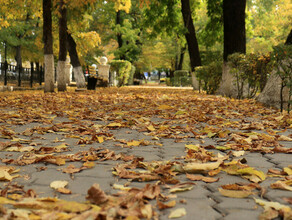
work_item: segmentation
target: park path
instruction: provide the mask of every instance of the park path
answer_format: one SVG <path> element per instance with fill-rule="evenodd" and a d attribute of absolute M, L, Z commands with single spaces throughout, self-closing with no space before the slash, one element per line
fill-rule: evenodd
<path fill-rule="evenodd" d="M 133 87 L 129 88 L 102 88 L 92 91 L 44 94 L 40 91 L 14 92 L 1 93 L 0 104 L 0 165 L 1 193 L 0 202 L 3 206 L 0 211 L 2 217 L 13 216 L 27 218 L 39 217 L 43 219 L 84 219 L 91 217 L 98 217 L 134 219 L 168 219 L 173 216 L 182 219 L 257 219 L 261 216 L 281 216 L 291 220 L 292 138 L 292 117 L 272 109 L 265 108 L 252 100 L 238 100 L 202 94 L 190 89 L 175 89 Z M 56 186 L 52 188 L 50 184 L 55 181 Z M 263 204 L 267 209 L 264 213 Z"/>

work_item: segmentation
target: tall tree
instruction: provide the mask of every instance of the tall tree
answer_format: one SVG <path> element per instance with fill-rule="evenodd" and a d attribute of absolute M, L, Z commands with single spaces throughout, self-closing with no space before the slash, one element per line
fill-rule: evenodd
<path fill-rule="evenodd" d="M 286 40 L 285 44 L 287 45 L 291 45 L 292 43 L 292 28 Z"/>
<path fill-rule="evenodd" d="M 58 62 L 57 75 L 58 91 L 66 91 L 66 67 L 67 47 L 67 9 L 65 3 L 64 5 L 64 0 L 60 0 L 59 3 L 59 11 L 60 15 L 59 20 L 59 57 Z"/>
<path fill-rule="evenodd" d="M 183 16 L 184 24 L 187 29 L 187 31 L 185 34 L 186 39 L 187 41 L 189 54 L 190 58 L 191 66 L 191 70 L 194 71 L 196 66 L 201 66 L 201 61 L 198 43 L 197 40 L 195 29 L 192 17 L 192 12 L 190 6 L 190 1 L 188 0 L 181 0 L 181 6 L 182 4 L 181 11 Z"/>
<path fill-rule="evenodd" d="M 45 81 L 44 92 L 54 92 L 54 63 L 53 46 L 52 25 L 52 15 L 51 11 L 52 7 L 52 1 L 50 0 L 43 0 L 43 31 L 44 51 L 44 55 L 45 75 Z"/>
<path fill-rule="evenodd" d="M 245 16 L 246 0 L 241 0 L 237 1 L 231 0 L 223 0 L 223 10 L 224 32 L 224 45 L 223 58 L 224 60 L 222 77 L 220 86 L 217 93 L 223 95 L 230 97 L 237 97 L 238 91 L 237 87 L 233 84 L 235 80 L 229 69 L 227 65 L 227 60 L 228 56 L 232 54 L 237 52 L 242 53 L 246 53 L 246 41 L 245 20 Z"/>
<path fill-rule="evenodd" d="M 67 41 L 68 49 L 71 61 L 72 67 L 73 65 L 73 70 L 77 88 L 82 88 L 86 87 L 85 80 L 82 68 L 77 51 L 76 46 L 77 46 L 75 41 L 71 34 L 67 32 Z"/>
<path fill-rule="evenodd" d="M 227 56 L 237 52 L 246 54 L 246 41 L 245 20 L 245 16 L 246 0 L 241 0 L 237 1 L 231 0 L 224 0 L 223 3 L 223 9 L 224 31 L 224 53 L 223 55 L 224 61 L 227 61 Z"/>

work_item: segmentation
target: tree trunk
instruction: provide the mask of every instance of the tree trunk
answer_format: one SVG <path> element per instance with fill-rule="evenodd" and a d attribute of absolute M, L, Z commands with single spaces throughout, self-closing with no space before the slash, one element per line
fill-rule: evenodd
<path fill-rule="evenodd" d="M 116 25 L 118 25 L 122 26 L 122 23 L 121 12 L 119 9 L 116 13 Z M 117 40 L 119 49 L 122 48 L 123 44 L 122 34 L 121 33 L 117 33 Z M 124 60 L 126 59 L 125 54 L 120 54 L 119 60 L 120 58 L 120 60 Z"/>
<path fill-rule="evenodd" d="M 274 70 L 268 80 L 263 90 L 256 99 L 257 101 L 262 103 L 268 106 L 271 106 L 282 109 L 287 107 L 287 102 L 288 104 L 290 93 L 289 95 L 289 90 L 286 86 L 285 88 L 282 87 L 283 83 L 282 79 L 276 74 L 276 70 Z M 288 45 L 292 44 L 292 29 L 287 37 L 285 44 Z M 280 100 L 279 102 L 279 98 L 280 96 Z"/>
<path fill-rule="evenodd" d="M 187 42 L 188 48 L 191 64 L 191 71 L 194 71 L 196 66 L 201 66 L 201 61 L 198 44 L 196 36 L 196 34 L 193 22 L 192 15 L 190 7 L 190 3 L 189 0 L 181 0 L 182 7 L 181 9 L 183 17 L 184 22 L 184 26 L 186 27 L 188 31 L 185 35 Z"/>
<path fill-rule="evenodd" d="M 292 28 L 286 40 L 285 45 L 291 45 L 292 43 Z"/>
<path fill-rule="evenodd" d="M 201 66 L 201 59 L 197 40 L 196 35 L 195 28 L 193 22 L 191 9 L 189 0 L 181 0 L 181 4 L 182 6 L 181 10 L 184 22 L 184 26 L 186 27 L 188 31 L 185 35 L 188 47 L 188 50 L 190 58 L 192 77 L 192 81 L 193 89 L 198 89 L 197 84 L 197 80 L 195 75 L 193 72 L 195 71 L 195 67 L 200 66 Z"/>
<path fill-rule="evenodd" d="M 232 97 L 237 97 L 238 93 L 236 86 L 234 84 L 235 78 L 230 72 L 227 64 L 227 60 L 228 56 L 232 54 L 237 52 L 246 54 L 246 43 L 245 20 L 245 16 L 246 0 L 241 0 L 237 1 L 233 0 L 223 0 L 223 9 L 224 31 L 224 51 L 223 56 L 224 60 L 222 78 L 220 86 L 217 93 L 225 96 Z"/>
<path fill-rule="evenodd" d="M 15 47 L 16 50 L 15 57 L 17 69 L 18 69 L 18 67 L 22 65 L 21 49 L 21 45 L 19 45 Z"/>
<path fill-rule="evenodd" d="M 67 31 L 67 37 L 68 49 L 70 57 L 71 63 L 73 67 L 74 76 L 76 81 L 77 88 L 84 88 L 86 87 L 85 78 L 82 69 L 79 59 L 78 54 L 76 48 L 76 44 L 72 36 Z"/>
<path fill-rule="evenodd" d="M 224 61 L 227 61 L 227 57 L 232 54 L 237 52 L 246 54 L 246 43 L 245 20 L 245 16 L 246 0 L 241 0 L 237 1 L 231 0 L 224 0 L 223 3 L 223 9 L 224 31 L 224 56 L 223 54 Z"/>
<path fill-rule="evenodd" d="M 177 66 L 177 70 L 182 70 L 184 58 L 185 53 L 186 49 L 185 45 L 183 48 L 181 48 L 180 56 L 179 61 Z"/>
<path fill-rule="evenodd" d="M 58 91 L 66 91 L 66 65 L 67 47 L 67 43 L 66 45 L 67 39 L 67 10 L 63 0 L 60 0 L 59 5 L 60 18 L 59 19 L 59 58 L 58 62 L 57 75 Z"/>
<path fill-rule="evenodd" d="M 54 63 L 53 46 L 52 25 L 52 19 L 51 10 L 52 4 L 51 0 L 43 0 L 43 30 L 44 50 L 44 55 L 45 75 L 45 81 L 44 92 L 54 92 Z"/>

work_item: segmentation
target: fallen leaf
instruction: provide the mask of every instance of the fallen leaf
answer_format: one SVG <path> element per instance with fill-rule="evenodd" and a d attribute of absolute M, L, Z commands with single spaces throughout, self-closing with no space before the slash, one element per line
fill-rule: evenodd
<path fill-rule="evenodd" d="M 99 184 L 93 184 L 89 190 L 88 191 L 88 196 L 86 197 L 90 202 L 94 204 L 99 205 L 106 202 L 107 200 L 108 202 L 108 196 L 104 193 L 105 192 L 101 190 Z"/>
<path fill-rule="evenodd" d="M 66 188 L 57 188 L 56 190 L 61 193 L 64 194 L 72 194 L 72 191 Z"/>
<path fill-rule="evenodd" d="M 176 205 L 176 201 L 174 200 L 171 201 L 167 203 L 163 203 L 157 200 L 157 205 L 159 210 L 161 210 L 174 207 Z"/>
<path fill-rule="evenodd" d="M 130 142 L 127 142 L 127 146 L 138 146 L 142 143 L 140 141 L 136 141 L 134 140 Z"/>
<path fill-rule="evenodd" d="M 194 186 L 193 185 L 195 184 L 191 184 L 185 183 L 187 184 L 178 184 L 172 187 L 169 191 L 170 193 L 174 193 L 187 191 L 192 190 Z"/>
<path fill-rule="evenodd" d="M 108 127 L 120 127 L 123 125 L 120 123 L 111 123 L 106 126 Z"/>
<path fill-rule="evenodd" d="M 179 218 L 186 215 L 186 211 L 185 208 L 179 208 L 175 210 L 174 210 L 169 214 L 168 218 L 172 219 L 173 218 Z"/>
<path fill-rule="evenodd" d="M 242 190 L 228 190 L 220 188 L 218 189 L 221 194 L 222 195 L 226 197 L 237 198 L 245 198 L 251 195 L 256 194 L 254 192 Z"/>
<path fill-rule="evenodd" d="M 289 206 L 283 205 L 277 202 L 271 202 L 260 199 L 258 199 L 254 198 L 255 202 L 260 205 L 264 207 L 265 210 L 269 209 L 267 208 L 272 208 L 276 210 L 284 210 L 291 211 L 291 208 Z"/>
<path fill-rule="evenodd" d="M 278 136 L 278 141 L 292 141 L 292 138 L 282 135 L 281 134 L 279 138 Z"/>
<path fill-rule="evenodd" d="M 189 174 L 187 172 L 186 177 L 189 179 L 193 181 L 202 181 L 207 183 L 211 183 L 216 182 L 220 179 L 218 177 L 217 179 L 210 177 L 206 177 L 201 175 L 197 175 Z"/>
<path fill-rule="evenodd" d="M 276 182 L 271 184 L 271 188 L 276 189 L 281 189 L 285 190 L 292 191 L 292 187 L 289 185 L 292 185 L 292 180 L 282 181 L 281 182 L 280 180 Z"/>
<path fill-rule="evenodd" d="M 57 190 L 59 188 L 65 188 L 68 184 L 68 182 L 66 181 L 54 181 L 50 183 L 50 187 Z"/>
<path fill-rule="evenodd" d="M 236 151 L 232 152 L 232 155 L 236 157 L 239 157 L 244 155 L 245 153 L 245 151 Z"/>
<path fill-rule="evenodd" d="M 216 169 L 222 164 L 222 160 L 218 160 L 217 162 L 211 163 L 190 163 L 186 164 L 183 168 L 184 169 L 186 173 L 199 173 L 201 172 L 208 171 Z"/>

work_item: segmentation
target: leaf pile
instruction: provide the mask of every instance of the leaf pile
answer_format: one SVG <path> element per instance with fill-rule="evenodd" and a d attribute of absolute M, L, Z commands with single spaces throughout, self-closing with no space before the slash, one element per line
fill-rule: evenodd
<path fill-rule="evenodd" d="M 292 164 L 280 169 L 273 167 L 266 172 L 259 167 L 250 167 L 244 156 L 254 153 L 265 155 L 292 153 L 292 115 L 263 107 L 252 100 L 237 100 L 214 96 L 210 96 L 187 90 L 156 90 L 121 88 L 108 88 L 95 91 L 46 94 L 39 92 L 23 92 L 3 93 L 0 102 L 0 147 L 1 151 L 0 181 L 6 183 L 1 187 L 0 208 L 0 216 L 4 218 L 45 219 L 135 219 L 158 219 L 162 209 L 171 209 L 168 218 L 176 218 L 187 215 L 186 209 L 178 207 L 178 203 L 183 206 L 187 201 L 182 200 L 178 201 L 177 197 L 180 193 L 193 190 L 198 182 L 218 186 L 218 194 L 225 197 L 254 199 L 255 203 L 265 207 L 260 219 L 269 219 L 278 217 L 291 218 L 291 197 L 286 197 L 281 200 L 285 205 L 271 201 L 264 201 L 266 191 L 279 190 L 292 191 Z M 100 188 L 98 181 L 87 190 L 86 202 L 82 203 L 50 197 L 42 198 L 33 190 L 17 184 L 17 179 L 30 178 L 21 173 L 23 167 L 35 164 L 41 164 L 37 171 L 46 172 L 48 165 L 57 165 L 56 172 L 68 173 L 75 182 L 74 175 L 89 169 L 95 169 L 102 163 L 112 164 L 112 175 L 122 181 L 127 181 L 126 185 L 117 183 L 111 187 L 118 192 L 113 194 L 106 193 Z M 185 153 L 166 160 L 149 161 L 146 157 L 136 156 L 133 152 L 139 148 L 169 151 L 166 143 L 170 140 L 178 146 L 185 146 Z M 56 180 L 47 184 L 59 195 L 67 196 L 74 194 L 66 180 Z M 226 175 L 233 175 L 242 178 L 243 182 L 224 184 L 219 183 Z M 135 181 L 145 184 L 140 188 L 130 186 Z M 267 190 L 262 184 L 268 179 L 272 181 Z M 113 149 L 127 149 L 126 153 L 116 153 Z M 50 135 L 58 136 L 53 140 L 49 139 Z"/>

